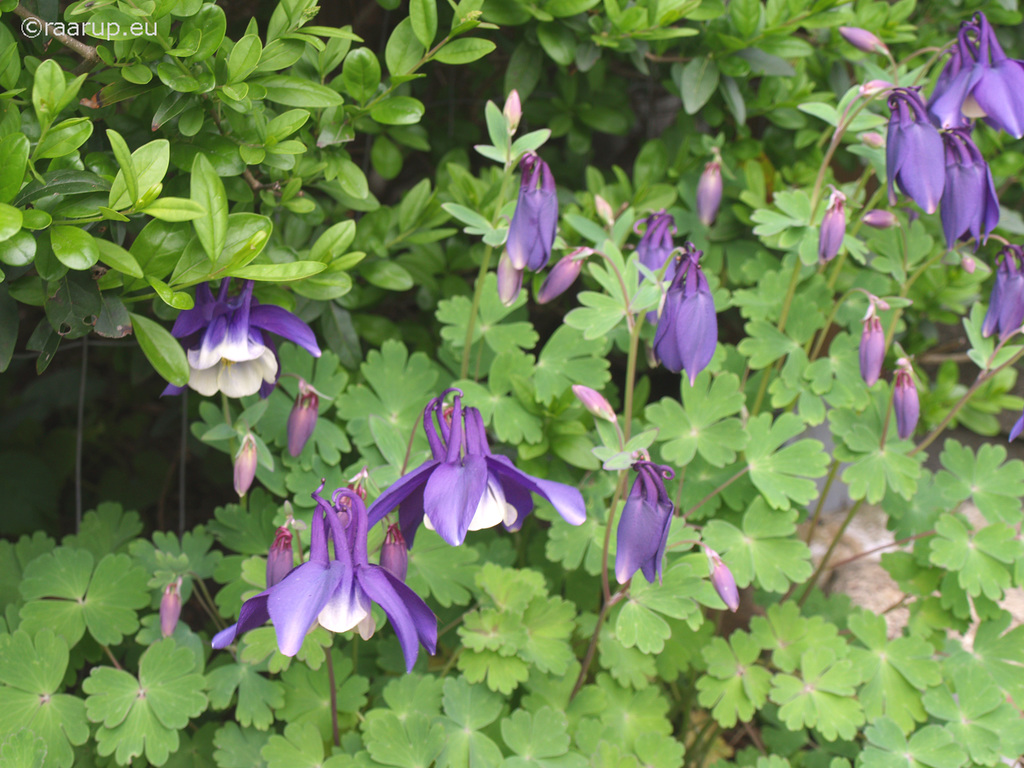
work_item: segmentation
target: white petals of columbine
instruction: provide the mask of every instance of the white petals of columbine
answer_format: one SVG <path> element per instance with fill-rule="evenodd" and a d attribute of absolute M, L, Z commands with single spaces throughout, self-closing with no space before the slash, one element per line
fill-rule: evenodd
<path fill-rule="evenodd" d="M 359 627 L 361 636 L 364 629 L 369 629 L 370 635 L 364 635 L 365 640 L 373 633 L 373 621 L 370 616 L 371 606 L 370 600 L 363 590 L 353 584 L 353 589 L 349 590 L 347 595 L 342 589 L 337 590 L 318 615 L 318 623 L 331 632 L 340 633 Z M 365 624 L 369 618 L 369 625 Z"/>
<path fill-rule="evenodd" d="M 257 393 L 264 382 L 271 383 L 277 380 L 278 363 L 272 351 L 264 346 L 262 355 L 256 359 L 238 362 L 221 359 L 208 368 L 200 369 L 190 364 L 189 387 L 205 396 L 211 396 L 220 391 L 232 398 L 239 398 Z"/>

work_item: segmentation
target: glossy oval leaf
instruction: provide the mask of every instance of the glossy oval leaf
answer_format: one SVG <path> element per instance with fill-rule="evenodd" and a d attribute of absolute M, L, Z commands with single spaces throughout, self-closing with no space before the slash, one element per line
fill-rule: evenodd
<path fill-rule="evenodd" d="M 73 226 L 54 226 L 50 231 L 52 249 L 58 260 L 70 269 L 77 270 L 85 270 L 91 268 L 99 259 L 100 254 L 94 237 L 83 229 Z"/>
<path fill-rule="evenodd" d="M 184 386 L 188 382 L 190 370 L 184 350 L 178 340 L 174 338 L 168 330 L 158 323 L 146 317 L 129 312 L 136 337 L 143 352 L 158 374 L 175 386 Z"/>

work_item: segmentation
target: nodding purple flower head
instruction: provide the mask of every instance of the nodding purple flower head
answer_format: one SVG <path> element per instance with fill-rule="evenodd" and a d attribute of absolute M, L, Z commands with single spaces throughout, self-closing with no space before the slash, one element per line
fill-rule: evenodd
<path fill-rule="evenodd" d="M 415 665 L 420 644 L 431 654 L 435 653 L 437 634 L 436 618 L 420 597 L 384 567 L 369 563 L 367 552 L 367 511 L 358 495 L 344 487 L 334 491 L 330 503 L 320 496 L 322 485 L 312 494 L 317 504 L 312 518 L 309 560 L 291 571 L 283 580 L 246 601 L 242 607 L 238 623 L 218 633 L 211 642 L 214 648 L 225 648 L 240 634 L 260 626 L 268 620 L 273 621 L 279 649 L 284 655 L 293 656 L 298 652 L 309 629 L 316 623 L 333 632 L 345 632 L 356 628 L 365 639 L 371 637 L 376 627 L 371 614 L 372 603 L 380 605 L 397 634 L 409 672 Z"/>
<path fill-rule="evenodd" d="M 894 84 L 886 80 L 874 79 L 861 84 L 858 90 L 859 95 L 865 97 L 874 95 L 893 88 Z"/>
<path fill-rule="evenodd" d="M 172 636 L 179 620 L 182 606 L 180 589 L 182 584 L 181 576 L 166 586 L 159 607 L 159 615 L 161 634 L 164 638 Z"/>
<path fill-rule="evenodd" d="M 735 613 L 739 606 L 739 596 L 735 579 L 729 568 L 725 565 L 720 556 L 715 550 L 707 546 L 706 553 L 711 571 L 710 575 L 711 581 L 717 593 L 730 611 Z"/>
<path fill-rule="evenodd" d="M 699 219 L 706 227 L 712 226 L 718 214 L 723 192 L 723 184 L 721 170 L 721 159 L 716 149 L 714 159 L 706 164 L 698 183 L 696 198 L 696 206 Z"/>
<path fill-rule="evenodd" d="M 586 519 L 585 503 L 578 489 L 564 484 L 534 477 L 516 468 L 509 458 L 491 453 L 479 410 L 461 405 L 461 391 L 453 388 L 429 402 L 423 413 L 423 424 L 433 458 L 400 478 L 377 498 L 369 510 L 370 525 L 375 525 L 396 507 L 403 536 L 411 549 L 419 524 L 436 531 L 451 546 L 461 545 L 467 532 L 502 525 L 516 531 L 533 508 L 532 493 L 547 499 L 566 521 L 574 525 L 581 525 Z M 444 397 L 450 392 L 456 393 L 451 408 L 444 406 Z"/>
<path fill-rule="evenodd" d="M 506 248 L 512 266 L 518 270 L 539 271 L 547 265 L 555 238 L 558 218 L 558 204 L 554 179 L 548 166 L 539 156 L 532 152 L 527 152 L 521 160 L 522 177 L 517 206 L 509 226 Z"/>
<path fill-rule="evenodd" d="M 1016 138 L 1024 137 L 1024 62 L 1007 58 L 984 14 L 979 12 L 972 20 L 962 25 L 949 59 L 938 78 L 928 109 L 943 128 L 959 128 L 969 126 L 969 118 L 982 118 L 995 129 L 1005 131 Z"/>
<path fill-rule="evenodd" d="M 819 233 L 819 244 L 818 251 L 819 263 L 823 264 L 832 260 L 838 253 L 842 245 L 845 234 L 846 227 L 845 204 L 846 198 L 842 192 L 833 188 L 828 207 L 822 221 Z"/>
<path fill-rule="evenodd" d="M 253 281 L 243 280 L 241 291 L 233 296 L 228 295 L 232 278 L 226 278 L 221 283 L 218 295 L 215 299 L 207 282 L 196 287 L 195 306 L 179 315 L 171 331 L 172 335 L 182 341 L 190 368 L 189 387 L 207 397 L 221 391 L 229 397 L 242 397 L 259 392 L 262 398 L 268 396 L 275 386 L 279 373 L 279 363 L 274 345 L 266 333 L 271 333 L 292 341 L 317 357 L 322 353 L 309 326 L 292 313 L 276 305 L 261 305 L 253 296 Z M 162 394 L 180 394 L 185 388 L 169 385 Z"/>
<path fill-rule="evenodd" d="M 838 30 L 843 38 L 854 47 L 866 53 L 874 53 L 879 52 L 886 53 L 888 49 L 884 42 L 873 33 L 863 28 L 841 26 Z"/>
<path fill-rule="evenodd" d="M 653 213 L 637 222 L 633 231 L 639 233 L 639 226 L 644 224 L 646 228 L 636 249 L 637 254 L 640 262 L 653 272 L 657 273 L 664 267 L 674 248 L 672 236 L 675 232 L 675 226 L 674 217 L 663 210 Z M 675 270 L 674 262 L 666 269 L 665 279 L 671 279 Z"/>
<path fill-rule="evenodd" d="M 897 426 L 897 433 L 901 439 L 906 439 L 912 435 L 917 425 L 920 411 L 918 393 L 914 382 L 911 364 L 906 358 L 900 358 L 897 362 L 897 369 L 894 382 L 893 405 Z"/>
<path fill-rule="evenodd" d="M 400 580 L 404 582 L 406 578 L 408 569 L 408 549 L 400 528 L 399 524 L 393 524 L 388 527 L 381 550 L 380 559 L 380 565 L 385 568 Z"/>
<path fill-rule="evenodd" d="M 869 388 L 879 380 L 886 351 L 885 342 L 885 337 L 880 320 L 876 313 L 876 305 L 873 300 L 863 321 L 863 331 L 859 349 L 859 359 L 861 376 Z"/>
<path fill-rule="evenodd" d="M 717 345 L 717 319 L 713 300 L 708 283 L 699 265 L 702 253 L 690 242 L 684 244 L 684 252 L 666 296 L 664 306 L 659 319 L 653 344 L 654 354 L 667 369 L 675 373 L 686 370 L 692 386 L 696 377 L 711 361 Z"/>
<path fill-rule="evenodd" d="M 880 229 L 891 228 L 899 223 L 897 217 L 891 211 L 879 209 L 873 209 L 862 216 L 863 223 L 873 228 Z"/>
<path fill-rule="evenodd" d="M 983 322 L 982 332 L 985 337 L 990 336 L 998 330 L 1001 336 L 1005 337 L 1019 329 L 1024 321 L 1024 249 L 1015 245 L 1007 245 L 1001 252 L 1001 261 L 996 271 L 996 276 L 990 297 L 989 307 Z"/>
<path fill-rule="evenodd" d="M 952 249 L 958 239 L 971 235 L 977 243 L 985 240 L 998 223 L 1000 214 L 998 201 L 990 169 L 966 129 L 944 131 L 942 137 L 945 150 L 945 185 L 940 208 L 942 223 L 948 249 Z"/>
<path fill-rule="evenodd" d="M 319 392 L 300 377 L 299 382 L 299 391 L 288 420 L 287 429 L 288 451 L 291 456 L 298 457 L 314 431 L 318 417 L 319 399 Z"/>
<path fill-rule="evenodd" d="M 600 393 L 595 390 L 584 385 L 573 385 L 572 389 L 575 395 L 584 406 L 589 413 L 598 418 L 611 422 L 617 421 L 617 415 L 606 398 Z"/>
<path fill-rule="evenodd" d="M 292 547 L 293 535 L 287 527 L 283 526 L 277 529 L 274 540 L 269 548 L 266 569 L 266 587 L 270 588 L 284 579 L 292 569 L 294 565 L 294 559 Z"/>
<path fill-rule="evenodd" d="M 581 272 L 583 264 L 588 256 L 594 253 L 593 249 L 586 247 L 579 247 L 562 257 L 549 272 L 537 294 L 536 299 L 539 304 L 548 303 L 562 294 L 573 284 Z"/>
<path fill-rule="evenodd" d="M 242 441 L 234 460 L 233 477 L 234 488 L 239 497 L 243 497 L 249 490 L 254 480 L 258 462 L 258 454 L 256 441 L 251 432 L 247 432 Z"/>
<path fill-rule="evenodd" d="M 633 463 L 633 470 L 638 473 L 627 498 L 617 529 L 615 573 L 617 581 L 622 584 L 630 580 L 637 570 L 641 570 L 648 583 L 660 582 L 662 563 L 674 507 L 665 489 L 664 480 L 675 476 L 671 467 L 656 464 L 647 460 L 641 460 Z"/>
<path fill-rule="evenodd" d="M 497 268 L 497 285 L 499 300 L 506 306 L 512 306 L 518 298 L 522 285 L 524 269 L 515 269 L 507 253 L 503 253 L 499 260 Z"/>
<path fill-rule="evenodd" d="M 895 185 L 915 201 L 927 213 L 934 213 L 942 196 L 945 182 L 945 169 L 936 159 L 943 156 L 943 142 L 938 130 L 931 124 L 925 105 L 916 88 L 898 88 L 893 90 L 888 99 L 891 114 L 888 126 L 886 145 L 886 157 L 890 205 L 896 204 Z"/>

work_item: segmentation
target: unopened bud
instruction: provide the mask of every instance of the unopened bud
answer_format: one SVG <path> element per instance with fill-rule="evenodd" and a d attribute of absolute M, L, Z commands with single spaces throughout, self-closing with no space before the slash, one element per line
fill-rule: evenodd
<path fill-rule="evenodd" d="M 717 158 L 707 163 L 698 183 L 696 199 L 697 212 L 700 220 L 705 226 L 710 227 L 714 222 L 717 216 L 722 198 L 723 186 L 720 162 Z"/>
<path fill-rule="evenodd" d="M 893 408 L 896 418 L 898 435 L 902 439 L 906 439 L 912 435 L 917 425 L 919 417 L 919 399 L 910 364 L 906 358 L 901 358 L 897 361 L 898 369 L 895 376 L 893 398 Z"/>
<path fill-rule="evenodd" d="M 883 148 L 886 144 L 886 140 L 884 136 L 874 131 L 869 131 L 860 135 L 860 138 L 863 143 L 869 147 L 874 148 Z"/>
<path fill-rule="evenodd" d="M 964 270 L 970 274 L 973 274 L 976 268 L 976 260 L 969 254 L 964 254 L 961 258 L 961 265 Z"/>
<path fill-rule="evenodd" d="M 705 548 L 711 572 L 710 576 L 712 584 L 718 594 L 730 611 L 736 612 L 739 606 L 739 595 L 734 577 L 717 552 L 710 548 Z"/>
<path fill-rule="evenodd" d="M 243 439 L 238 452 L 235 457 L 234 466 L 234 487 L 239 497 L 243 497 L 251 487 L 255 476 L 258 460 L 257 446 L 255 439 L 251 433 L 247 433 Z"/>
<path fill-rule="evenodd" d="M 595 390 L 583 385 L 572 385 L 573 392 L 586 409 L 589 412 L 594 416 L 611 422 L 615 422 L 617 417 L 610 404 L 605 397 Z"/>
<path fill-rule="evenodd" d="M 879 209 L 874 209 L 864 214 L 862 218 L 863 223 L 873 228 L 880 229 L 890 228 L 898 224 L 898 219 L 891 211 Z"/>
<path fill-rule="evenodd" d="M 170 637 L 174 632 L 180 616 L 182 606 L 181 601 L 180 588 L 183 580 L 179 577 L 166 586 L 160 603 L 159 614 L 162 637 Z"/>
<path fill-rule="evenodd" d="M 354 477 L 350 479 L 347 488 L 354 493 L 364 502 L 367 497 L 367 493 L 366 484 L 369 478 L 368 468 L 364 466 Z"/>
<path fill-rule="evenodd" d="M 862 28 L 840 26 L 839 31 L 844 39 L 856 48 L 867 53 L 882 52 L 887 52 L 888 48 L 876 35 L 869 31 Z"/>
<path fill-rule="evenodd" d="M 522 107 L 519 95 L 515 88 L 509 94 L 506 100 L 503 110 L 503 114 L 508 123 L 510 136 L 516 133 L 522 116 Z"/>
<path fill-rule="evenodd" d="M 615 221 L 615 217 L 614 212 L 610 204 L 604 198 L 599 195 L 595 195 L 595 209 L 597 214 L 608 227 L 612 226 Z"/>
<path fill-rule="evenodd" d="M 399 525 L 393 523 L 388 529 L 382 546 L 380 558 L 380 565 L 401 581 L 405 581 L 408 568 L 408 550 Z"/>
<path fill-rule="evenodd" d="M 862 84 L 858 89 L 861 96 L 870 96 L 896 87 L 891 82 L 879 79 L 873 79 Z"/>
<path fill-rule="evenodd" d="M 548 274 L 537 294 L 537 303 L 542 304 L 550 302 L 566 291 L 575 281 L 579 275 L 586 257 L 593 253 L 593 248 L 583 247 L 574 250 L 558 261 Z"/>
<path fill-rule="evenodd" d="M 266 587 L 270 588 L 284 579 L 294 566 L 294 558 L 292 548 L 292 534 L 287 527 L 279 527 L 268 553 L 266 572 Z"/>
<path fill-rule="evenodd" d="M 291 456 L 296 457 L 300 454 L 314 431 L 318 415 L 319 399 L 317 392 L 303 379 L 299 379 L 299 391 L 289 417 L 287 427 L 288 449 Z"/>
<path fill-rule="evenodd" d="M 885 355 L 885 338 L 879 318 L 872 313 L 869 317 L 865 319 L 859 351 L 860 372 L 865 383 L 870 387 L 879 379 Z"/>
<path fill-rule="evenodd" d="M 823 264 L 833 259 L 841 248 L 845 233 L 846 226 L 845 209 L 845 195 L 837 190 L 834 190 L 830 198 L 829 206 L 825 214 L 820 228 L 818 253 L 819 262 Z"/>
<path fill-rule="evenodd" d="M 504 253 L 499 260 L 497 271 L 497 286 L 500 301 L 506 306 L 511 306 L 517 299 L 521 289 L 524 270 L 517 269 L 513 266 L 508 254 Z"/>

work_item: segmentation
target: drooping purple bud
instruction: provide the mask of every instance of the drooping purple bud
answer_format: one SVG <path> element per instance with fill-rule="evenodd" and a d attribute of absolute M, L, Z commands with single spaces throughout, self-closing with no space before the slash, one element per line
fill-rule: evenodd
<path fill-rule="evenodd" d="M 555 238 L 558 218 L 558 205 L 555 183 L 549 167 L 539 156 L 532 152 L 527 152 L 521 160 L 522 176 L 517 205 L 509 226 L 506 249 L 513 267 L 518 270 L 538 271 L 547 265 Z"/>
<path fill-rule="evenodd" d="M 869 309 L 869 317 L 865 318 L 862 336 L 859 351 L 860 371 L 863 379 L 869 388 L 879 380 L 885 355 L 885 337 L 879 318 Z"/>
<path fill-rule="evenodd" d="M 863 223 L 873 228 L 880 229 L 885 229 L 898 225 L 898 219 L 891 211 L 879 209 L 874 209 L 864 214 L 862 218 Z"/>
<path fill-rule="evenodd" d="M 1018 330 L 1024 320 L 1024 259 L 1024 249 L 1015 245 L 1007 245 L 1000 253 L 1001 261 L 996 271 L 996 276 L 990 297 L 989 307 L 983 322 L 982 330 L 983 336 L 991 336 L 997 329 L 1003 338 Z"/>
<path fill-rule="evenodd" d="M 716 153 L 716 158 L 710 162 L 706 164 L 698 183 L 696 199 L 696 206 L 699 219 L 706 227 L 712 226 L 718 214 L 723 192 L 723 184 L 721 172 L 721 162 Z"/>
<path fill-rule="evenodd" d="M 658 273 L 665 265 L 674 248 L 672 236 L 675 231 L 674 217 L 662 210 L 653 213 L 636 223 L 633 231 L 638 231 L 641 225 L 645 224 L 646 228 L 636 249 L 637 254 L 641 263 L 653 272 Z M 671 279 L 674 273 L 674 263 L 666 271 L 666 279 Z"/>
<path fill-rule="evenodd" d="M 717 593 L 730 611 L 735 613 L 739 606 L 739 597 L 736 582 L 730 570 L 724 563 L 718 553 L 707 546 L 706 553 L 709 564 L 711 581 Z"/>
<path fill-rule="evenodd" d="M 702 254 L 692 243 L 685 243 L 686 252 L 667 292 L 664 307 L 660 316 L 653 344 L 655 354 L 668 370 L 674 372 L 687 371 L 692 387 L 696 377 L 710 362 L 716 349 L 718 336 L 716 311 L 708 283 L 699 265 L 699 260 Z"/>
<path fill-rule="evenodd" d="M 895 376 L 893 396 L 893 409 L 896 417 L 897 433 L 901 439 L 906 439 L 912 435 L 918 423 L 920 409 L 918 393 L 913 378 L 912 369 L 908 360 L 902 358 L 897 362 L 898 368 Z"/>
<path fill-rule="evenodd" d="M 294 559 L 292 547 L 292 534 L 287 527 L 282 526 L 277 529 L 274 540 L 268 552 L 266 571 L 266 585 L 268 589 L 283 580 L 294 567 Z"/>
<path fill-rule="evenodd" d="M 523 270 L 514 267 L 507 253 L 503 253 L 499 260 L 497 271 L 497 284 L 499 299 L 506 306 L 511 306 L 517 299 L 521 289 L 523 277 Z"/>
<path fill-rule="evenodd" d="M 831 195 L 828 208 L 823 218 L 819 234 L 818 258 L 821 265 L 830 261 L 837 255 L 842 245 L 846 228 L 845 205 L 846 196 L 838 190 L 834 190 Z"/>
<path fill-rule="evenodd" d="M 173 635 L 179 619 L 182 607 L 180 589 L 183 578 L 179 577 L 166 586 L 160 603 L 159 612 L 161 635 L 166 638 Z"/>
<path fill-rule="evenodd" d="M 234 488 L 239 497 L 244 497 L 251 486 L 255 476 L 258 460 L 257 446 L 252 433 L 246 433 L 242 440 L 239 450 L 235 457 L 233 474 Z"/>
<path fill-rule="evenodd" d="M 864 83 L 859 87 L 858 91 L 861 96 L 871 96 L 893 88 L 894 84 L 888 81 L 879 79 L 874 79 Z"/>
<path fill-rule="evenodd" d="M 924 102 L 915 88 L 897 88 L 889 95 L 888 104 L 891 112 L 886 141 L 886 156 L 889 198 L 890 204 L 895 205 L 896 201 L 895 189 L 896 185 L 927 213 L 933 213 L 937 210 L 944 188 L 946 176 L 944 167 L 938 160 L 944 152 L 942 139 L 938 131 L 930 122 Z"/>
<path fill-rule="evenodd" d="M 853 46 L 862 51 L 868 53 L 880 52 L 884 53 L 888 51 L 887 47 L 881 39 L 871 32 L 862 28 L 840 26 L 839 31 L 843 38 Z"/>
<path fill-rule="evenodd" d="M 618 524 L 615 569 L 616 580 L 621 584 L 628 582 L 639 568 L 649 583 L 661 580 L 661 567 L 672 517 L 674 506 L 665 489 L 664 480 L 675 476 L 671 468 L 643 460 L 632 464 L 637 476 L 627 498 Z"/>
<path fill-rule="evenodd" d="M 861 141 L 866 145 L 872 148 L 881 148 L 885 146 L 885 137 L 874 131 L 869 131 L 860 135 Z"/>
<path fill-rule="evenodd" d="M 538 291 L 536 299 L 539 304 L 546 304 L 562 294 L 573 284 L 579 275 L 586 258 L 593 253 L 593 249 L 585 246 L 574 250 L 559 260 L 549 273 L 541 287 Z"/>
<path fill-rule="evenodd" d="M 380 558 L 380 565 L 386 569 L 398 579 L 404 582 L 407 574 L 408 566 L 408 551 L 404 537 L 398 524 L 392 524 L 388 529 L 382 546 Z"/>
<path fill-rule="evenodd" d="M 515 134 L 518 128 L 523 113 L 519 94 L 516 89 L 512 89 L 507 98 L 503 110 L 503 114 L 508 123 L 510 136 Z"/>
<path fill-rule="evenodd" d="M 299 391 L 289 417 L 287 426 L 288 450 L 291 456 L 296 457 L 300 454 L 314 431 L 318 417 L 319 399 L 318 392 L 304 380 L 299 378 Z"/>
<path fill-rule="evenodd" d="M 573 385 L 572 389 L 575 395 L 584 406 L 593 416 L 612 422 L 616 421 L 617 417 L 610 404 L 604 396 L 595 390 L 583 385 Z"/>
<path fill-rule="evenodd" d="M 966 129 L 945 131 L 942 135 L 945 151 L 945 186 L 940 208 L 942 223 L 948 249 L 952 249 L 958 239 L 970 234 L 976 243 L 985 240 L 999 222 L 999 204 L 990 170 Z"/>

